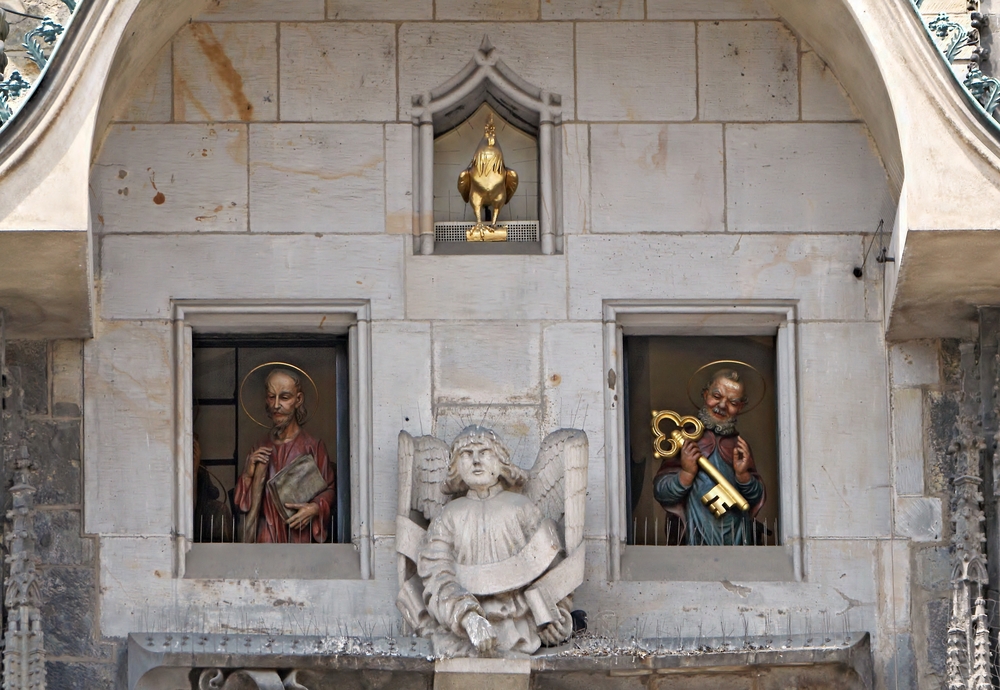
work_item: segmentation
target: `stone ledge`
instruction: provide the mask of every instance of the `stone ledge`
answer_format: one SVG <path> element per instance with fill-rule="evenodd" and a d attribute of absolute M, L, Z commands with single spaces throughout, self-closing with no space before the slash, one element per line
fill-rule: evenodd
<path fill-rule="evenodd" d="M 863 633 L 852 639 L 823 640 L 818 636 L 778 636 L 768 639 L 703 640 L 696 649 L 672 650 L 668 646 L 677 640 L 649 639 L 628 642 L 629 647 L 615 646 L 607 639 L 607 653 L 600 653 L 602 638 L 587 636 L 582 644 L 575 641 L 531 657 L 521 657 L 515 661 L 528 662 L 535 687 L 562 688 L 566 682 L 585 680 L 602 689 L 633 687 L 636 677 L 668 675 L 680 682 L 711 676 L 721 683 L 731 678 L 768 677 L 778 685 L 765 681 L 764 687 L 794 686 L 788 674 L 809 675 L 811 688 L 837 690 L 850 688 L 867 689 L 873 688 L 873 666 L 869 634 Z M 295 673 L 296 681 L 311 690 L 310 678 L 318 687 L 353 687 L 350 679 L 359 674 L 392 675 L 393 687 L 431 688 L 437 666 L 427 639 L 411 637 L 396 639 L 331 636 L 262 635 L 258 634 L 134 633 L 128 639 L 129 690 L 175 690 L 175 679 L 193 677 L 190 671 L 219 669 L 223 675 L 243 670 Z"/>
<path fill-rule="evenodd" d="M 250 579 L 355 580 L 361 578 L 359 551 L 353 544 L 315 544 L 311 545 L 279 544 L 244 544 L 240 543 L 218 544 L 196 543 L 186 555 L 185 579 Z"/>

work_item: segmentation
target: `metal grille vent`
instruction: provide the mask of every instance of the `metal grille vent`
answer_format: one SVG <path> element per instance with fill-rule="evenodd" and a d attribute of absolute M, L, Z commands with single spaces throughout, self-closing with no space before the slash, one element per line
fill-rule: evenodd
<path fill-rule="evenodd" d="M 507 229 L 507 242 L 539 242 L 539 221 L 509 221 L 497 223 Z M 476 224 L 474 222 L 463 221 L 459 222 L 435 222 L 435 242 L 466 242 L 466 232 Z"/>

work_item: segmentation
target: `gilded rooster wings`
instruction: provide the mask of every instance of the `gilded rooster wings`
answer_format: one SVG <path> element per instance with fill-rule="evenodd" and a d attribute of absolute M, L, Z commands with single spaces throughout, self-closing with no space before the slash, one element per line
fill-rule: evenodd
<path fill-rule="evenodd" d="M 474 163 L 470 167 L 460 173 L 458 180 L 458 189 L 464 201 L 469 204 L 471 196 Z M 519 181 L 516 171 L 509 169 L 505 169 L 505 205 L 517 190 Z"/>
<path fill-rule="evenodd" d="M 506 169 L 505 182 L 506 201 L 508 202 L 515 192 L 518 186 L 518 175 L 514 170 Z"/>
<path fill-rule="evenodd" d="M 470 199 L 472 176 L 472 172 L 471 167 L 462 171 L 459 176 L 458 183 L 458 189 L 464 201 L 468 203 Z"/>

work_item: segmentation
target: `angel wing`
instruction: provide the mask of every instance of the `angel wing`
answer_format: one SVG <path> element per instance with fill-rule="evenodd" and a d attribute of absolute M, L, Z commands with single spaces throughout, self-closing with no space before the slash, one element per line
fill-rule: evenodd
<path fill-rule="evenodd" d="M 585 431 L 574 429 L 560 429 L 550 434 L 542 441 L 536 461 L 530 472 L 525 488 L 525 495 L 538 506 L 544 515 L 558 522 L 564 518 L 565 532 L 565 545 L 567 553 L 571 552 L 582 542 L 586 496 L 587 467 L 589 458 L 589 445 Z"/>
<path fill-rule="evenodd" d="M 405 431 L 401 431 L 398 440 L 398 455 L 399 467 L 396 530 L 397 570 L 401 586 L 397 599 L 397 605 L 408 625 L 417 632 L 421 632 L 432 622 L 422 600 L 422 585 L 416 573 L 417 554 L 425 533 L 424 527 L 413 521 L 410 516 L 413 510 L 420 511 L 428 521 L 437 516 L 449 498 L 442 490 L 447 475 L 450 451 L 449 446 L 442 441 L 431 436 L 414 437 Z"/>
<path fill-rule="evenodd" d="M 507 168 L 505 179 L 505 194 L 506 192 L 505 201 L 508 202 L 517 189 L 519 180 L 516 171 Z"/>
<path fill-rule="evenodd" d="M 449 446 L 444 442 L 432 436 L 414 437 L 402 430 L 399 436 L 399 496 L 398 513 L 403 516 L 408 516 L 410 510 L 416 510 L 422 513 L 428 521 L 437 516 L 449 498 L 442 490 L 447 477 L 450 453 Z"/>
<path fill-rule="evenodd" d="M 466 169 L 461 172 L 458 179 L 458 189 L 464 201 L 467 203 L 469 202 L 471 186 L 471 180 L 472 178 L 470 169 Z"/>

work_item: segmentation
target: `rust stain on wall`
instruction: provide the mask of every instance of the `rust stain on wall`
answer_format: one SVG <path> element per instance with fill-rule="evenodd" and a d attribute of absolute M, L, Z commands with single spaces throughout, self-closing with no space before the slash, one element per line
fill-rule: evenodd
<path fill-rule="evenodd" d="M 668 161 L 669 140 L 666 126 L 663 126 L 658 135 L 657 149 L 652 158 L 652 162 L 655 167 L 666 170 Z"/>
<path fill-rule="evenodd" d="M 180 120 L 187 120 L 186 106 L 189 101 L 201 115 L 202 119 L 210 121 L 215 119 L 203 104 L 198 100 L 188 84 L 181 76 L 175 74 L 175 87 L 174 94 L 175 98 L 174 113 L 174 117 Z"/>
<path fill-rule="evenodd" d="M 191 24 L 191 32 L 222 85 L 229 93 L 231 103 L 235 106 L 237 117 L 243 121 L 249 121 L 252 117 L 254 109 L 244 92 L 243 78 L 233 65 L 214 33 L 210 25 L 202 23 Z"/>

